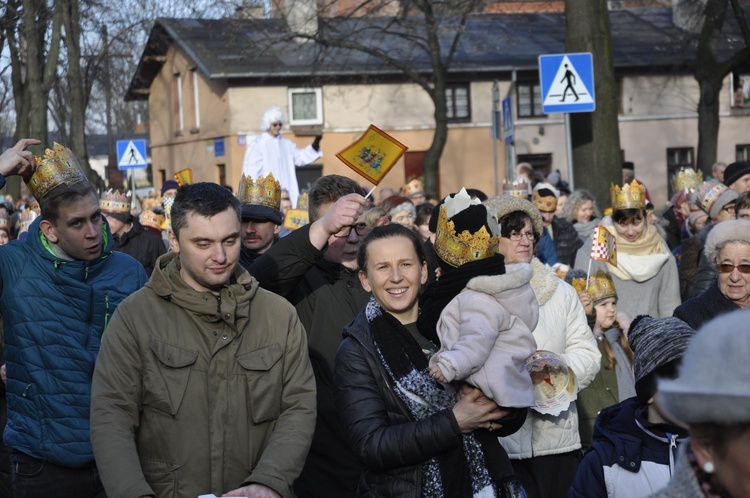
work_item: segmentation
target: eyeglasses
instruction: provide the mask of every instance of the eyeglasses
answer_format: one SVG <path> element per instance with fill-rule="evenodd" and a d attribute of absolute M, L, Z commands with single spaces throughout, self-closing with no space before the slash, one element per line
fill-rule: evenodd
<path fill-rule="evenodd" d="M 531 242 L 535 241 L 534 240 L 534 233 L 532 232 L 528 232 L 524 233 L 511 233 L 508 238 L 512 241 L 517 242 L 523 240 L 521 239 L 525 237 Z"/>
<path fill-rule="evenodd" d="M 725 263 L 723 264 L 716 264 L 716 270 L 720 273 L 733 273 L 734 269 L 738 269 L 740 273 L 745 274 L 750 274 L 750 264 L 746 264 L 734 265 Z"/>
<path fill-rule="evenodd" d="M 370 228 L 364 223 L 358 223 L 360 224 L 351 225 L 343 227 L 338 233 L 334 234 L 334 237 L 339 238 L 345 238 L 350 236 L 352 228 L 359 237 L 366 235 Z"/>
<path fill-rule="evenodd" d="M 271 123 L 271 126 L 274 127 L 281 127 L 282 125 L 282 123 Z"/>

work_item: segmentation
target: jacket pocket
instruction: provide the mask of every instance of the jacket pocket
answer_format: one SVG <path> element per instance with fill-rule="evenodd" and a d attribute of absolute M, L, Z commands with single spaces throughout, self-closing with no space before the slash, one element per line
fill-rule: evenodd
<path fill-rule="evenodd" d="M 177 497 L 177 474 L 181 466 L 166 462 L 148 459 L 144 459 L 142 464 L 144 477 L 156 496 L 162 498 L 170 498 Z"/>
<path fill-rule="evenodd" d="M 188 385 L 192 365 L 197 361 L 198 352 L 172 345 L 152 338 L 149 342 L 149 348 L 157 360 L 153 364 L 154 368 L 147 371 L 144 377 L 144 405 L 174 416 L 178 413 Z"/>
<path fill-rule="evenodd" d="M 283 357 L 282 347 L 276 343 L 267 347 L 237 356 L 237 361 L 244 370 L 248 392 L 248 410 L 254 423 L 257 424 L 278 418 L 281 411 L 281 395 L 283 384 L 283 362 L 279 360 Z"/>

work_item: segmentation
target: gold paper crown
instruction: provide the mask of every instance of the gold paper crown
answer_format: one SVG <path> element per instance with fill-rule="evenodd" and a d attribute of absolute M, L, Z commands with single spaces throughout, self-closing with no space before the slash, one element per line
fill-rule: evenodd
<path fill-rule="evenodd" d="M 186 168 L 175 172 L 174 177 L 180 187 L 187 185 L 191 185 L 193 183 L 192 172 L 191 168 Z"/>
<path fill-rule="evenodd" d="M 528 198 L 528 183 L 524 180 L 518 180 L 511 182 L 504 180 L 503 183 L 503 194 L 507 194 L 514 197 L 526 199 Z"/>
<path fill-rule="evenodd" d="M 46 149 L 43 159 L 35 156 L 36 164 L 37 165 L 31 177 L 27 183 L 28 188 L 36 199 L 41 199 L 58 186 L 64 184 L 69 186 L 87 180 L 80 168 L 78 161 L 69 149 L 55 142 L 52 149 Z"/>
<path fill-rule="evenodd" d="M 151 210 L 144 210 L 141 215 L 140 222 L 142 226 L 154 228 L 161 231 L 163 225 L 166 221 L 165 215 L 157 214 Z"/>
<path fill-rule="evenodd" d="M 500 237 L 496 234 L 492 236 L 483 225 L 474 235 L 467 230 L 456 234 L 454 221 L 448 221 L 447 206 L 443 205 L 440 210 L 436 232 L 434 247 L 437 255 L 444 261 L 454 267 L 458 267 L 469 262 L 488 258 L 496 254 Z"/>
<path fill-rule="evenodd" d="M 153 197 L 147 197 L 141 202 L 141 206 L 143 210 L 153 210 L 154 207 L 160 206 L 160 202 L 157 198 Z"/>
<path fill-rule="evenodd" d="M 536 208 L 543 212 L 552 212 L 556 210 L 557 204 L 557 198 L 553 195 L 549 195 L 544 197 L 540 196 L 539 191 L 534 189 L 532 196 L 532 202 Z"/>
<path fill-rule="evenodd" d="M 298 196 L 296 209 L 301 210 L 308 210 L 309 208 L 309 194 L 307 193 L 303 193 L 299 197 Z"/>
<path fill-rule="evenodd" d="M 579 295 L 581 293 L 586 291 L 586 278 L 581 277 L 579 278 L 574 278 L 571 280 L 571 284 Z"/>
<path fill-rule="evenodd" d="M 27 207 L 20 215 L 21 227 L 20 225 L 19 233 L 28 232 L 31 224 L 35 220 L 38 215 L 35 211 Z"/>
<path fill-rule="evenodd" d="M 630 184 L 626 184 L 622 187 L 611 184 L 610 192 L 613 211 L 618 211 L 626 209 L 645 209 L 646 203 L 645 188 L 634 179 Z"/>
<path fill-rule="evenodd" d="M 281 187 L 279 182 L 275 180 L 271 172 L 266 177 L 260 176 L 256 182 L 251 177 L 242 175 L 239 187 L 239 199 L 242 204 L 249 204 L 266 206 L 280 211 L 281 197 Z"/>
<path fill-rule="evenodd" d="M 106 213 L 113 213 L 130 214 L 131 208 L 131 197 L 130 192 L 122 193 L 118 190 L 110 189 L 102 194 L 101 199 L 101 210 Z"/>
<path fill-rule="evenodd" d="M 408 183 L 401 188 L 403 195 L 408 197 L 412 195 L 419 194 L 424 194 L 424 187 L 421 181 L 417 179 L 413 179 Z"/>
<path fill-rule="evenodd" d="M 684 190 L 697 187 L 703 180 L 702 171 L 697 171 L 691 168 L 686 168 L 682 167 L 672 178 L 672 184 L 674 192 L 678 192 Z"/>
<path fill-rule="evenodd" d="M 600 269 L 595 274 L 590 276 L 587 292 L 594 303 L 601 300 L 612 297 L 617 298 L 617 294 L 611 275 L 607 272 Z M 584 289 L 585 287 L 585 278 L 584 280 Z"/>

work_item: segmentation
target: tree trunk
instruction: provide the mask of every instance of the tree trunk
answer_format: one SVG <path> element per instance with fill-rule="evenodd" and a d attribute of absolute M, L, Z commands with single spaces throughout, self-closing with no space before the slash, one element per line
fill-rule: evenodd
<path fill-rule="evenodd" d="M 98 175 L 90 168 L 86 146 L 85 125 L 86 109 L 84 95 L 84 80 L 81 65 L 80 32 L 80 14 L 78 0 L 63 0 L 62 5 L 63 21 L 66 33 L 67 69 L 70 115 L 70 142 L 69 147 L 78 159 L 84 173 L 94 184 L 99 180 Z"/>
<path fill-rule="evenodd" d="M 591 52 L 593 57 L 596 111 L 592 113 L 575 113 L 571 115 L 571 126 L 575 187 L 589 189 L 601 206 L 610 206 L 610 183 L 621 184 L 621 157 L 618 116 L 619 109 L 617 98 L 619 94 L 614 74 L 610 23 L 608 13 L 607 0 L 565 0 L 566 22 L 566 52 Z"/>
<path fill-rule="evenodd" d="M 432 143 L 425 153 L 423 161 L 424 171 L 424 185 L 426 193 L 434 197 L 438 197 L 439 191 L 438 179 L 439 161 L 447 141 L 447 108 L 445 94 L 446 89 L 445 78 L 436 77 L 437 82 L 435 88 L 430 94 L 434 104 L 435 129 Z M 447 193 L 439 193 L 444 196 Z"/>

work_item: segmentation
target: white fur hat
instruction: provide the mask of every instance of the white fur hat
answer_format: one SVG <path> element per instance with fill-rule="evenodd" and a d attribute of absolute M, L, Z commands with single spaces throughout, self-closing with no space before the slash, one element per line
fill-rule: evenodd
<path fill-rule="evenodd" d="M 718 255 L 718 247 L 730 242 L 740 242 L 750 245 L 750 220 L 726 220 L 715 225 L 708 234 L 705 245 L 705 256 L 714 264 Z"/>
<path fill-rule="evenodd" d="M 264 131 L 268 131 L 270 128 L 272 123 L 280 123 L 284 124 L 284 116 L 283 112 L 281 108 L 277 106 L 272 106 L 267 109 L 264 114 L 261 120 L 261 129 Z"/>

